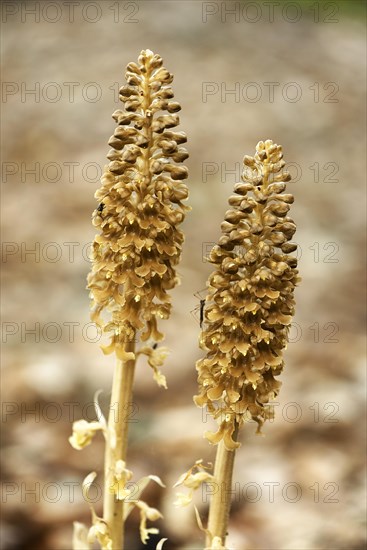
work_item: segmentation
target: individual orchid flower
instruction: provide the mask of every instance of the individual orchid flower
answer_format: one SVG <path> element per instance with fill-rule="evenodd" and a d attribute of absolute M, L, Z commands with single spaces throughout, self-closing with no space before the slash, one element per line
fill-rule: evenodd
<path fill-rule="evenodd" d="M 149 539 L 151 534 L 158 534 L 159 530 L 154 527 L 147 528 L 146 524 L 147 520 L 151 521 L 155 521 L 163 517 L 161 513 L 157 509 L 150 507 L 144 502 L 140 500 L 136 503 L 136 507 L 140 509 L 140 534 L 141 540 L 145 545 Z"/>
<path fill-rule="evenodd" d="M 177 499 L 173 504 L 178 507 L 182 507 L 186 506 L 192 502 L 194 491 L 198 489 L 204 482 L 213 481 L 213 476 L 207 472 L 202 464 L 202 460 L 198 460 L 188 471 L 181 475 L 177 482 L 175 483 L 174 487 L 181 485 L 189 489 L 189 493 L 176 493 Z M 194 469 L 199 470 L 195 473 L 193 473 Z"/>
<path fill-rule="evenodd" d="M 113 485 L 110 488 L 110 492 L 114 494 L 118 500 L 124 500 L 131 495 L 131 490 L 126 487 L 126 483 L 131 480 L 133 474 L 130 470 L 126 469 L 126 465 L 125 461 L 119 460 L 115 464 Z"/>
<path fill-rule="evenodd" d="M 73 423 L 73 431 L 72 436 L 69 437 L 69 441 L 73 448 L 77 450 L 80 450 L 89 445 L 90 445 L 97 431 L 104 430 L 104 427 L 102 423 L 95 421 L 91 422 L 81 419 Z"/>

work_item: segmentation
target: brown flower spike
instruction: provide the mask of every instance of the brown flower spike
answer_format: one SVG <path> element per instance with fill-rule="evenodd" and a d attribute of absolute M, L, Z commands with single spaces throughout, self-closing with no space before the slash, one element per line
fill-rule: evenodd
<path fill-rule="evenodd" d="M 139 57 L 138 64 L 128 63 L 126 75 L 127 84 L 120 89 L 120 98 L 126 109 L 117 111 L 112 115 L 118 125 L 109 141 L 111 148 L 107 156 L 110 161 L 102 178 L 102 186 L 95 195 L 100 204 L 94 213 L 94 224 L 101 232 L 93 242 L 93 268 L 88 280 L 92 301 L 92 318 L 103 330 L 111 335 L 111 344 L 104 349 L 105 354 L 115 351 L 120 360 L 126 361 L 133 358 L 133 354 L 125 350 L 125 344 L 134 341 L 139 330 L 141 340 L 160 341 L 164 336 L 157 330 L 157 318 L 168 318 L 170 313 L 170 299 L 167 291 L 173 288 L 177 282 L 175 267 L 179 261 L 184 237 L 178 226 L 183 220 L 188 207 L 181 204 L 188 196 L 187 186 L 182 182 L 188 175 L 187 168 L 181 164 L 188 156 L 187 150 L 179 146 L 186 141 L 186 134 L 170 130 L 178 125 L 180 105 L 172 99 L 174 95 L 170 85 L 174 77 L 162 65 L 162 58 L 149 50 L 144 50 Z M 111 318 L 108 322 L 100 316 L 103 310 L 110 312 Z"/>
<path fill-rule="evenodd" d="M 287 344 L 289 327 L 294 313 L 294 288 L 299 281 L 296 258 L 289 254 L 296 250 L 296 245 L 289 242 L 296 230 L 294 222 L 287 214 L 294 199 L 291 194 L 284 193 L 290 174 L 281 170 L 285 166 L 281 146 L 269 140 L 258 143 L 254 157 L 244 156 L 243 182 L 235 186 L 235 194 L 228 199 L 230 207 L 221 226 L 222 235 L 217 246 L 212 249 L 208 260 L 217 267 L 209 278 L 205 312 L 205 326 L 200 339 L 201 348 L 207 351 L 207 356 L 197 362 L 198 379 L 200 394 L 194 398 L 197 406 L 205 406 L 219 423 L 218 433 L 205 433 L 209 441 L 216 444 L 222 439 L 226 448 L 232 450 L 239 446 L 233 436 L 237 426 L 242 424 L 246 418 L 256 420 L 259 432 L 265 420 L 272 417 L 273 413 L 268 404 L 278 393 L 281 384 L 276 378 L 283 369 L 283 350 Z"/>

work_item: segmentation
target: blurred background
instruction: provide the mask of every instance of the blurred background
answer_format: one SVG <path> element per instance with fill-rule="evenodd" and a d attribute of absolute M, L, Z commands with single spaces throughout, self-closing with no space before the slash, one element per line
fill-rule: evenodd
<path fill-rule="evenodd" d="M 103 472 L 103 439 L 98 435 L 90 447 L 78 452 L 68 444 L 73 420 L 94 420 L 93 395 L 101 388 L 101 406 L 107 409 L 114 362 L 99 350 L 99 337 L 90 323 L 86 276 L 90 269 L 87 250 L 95 234 L 90 215 L 96 206 L 94 198 L 115 124 L 110 115 L 118 105 L 118 89 L 124 82 L 124 67 L 146 47 L 161 55 L 168 70 L 174 73 L 174 94 L 182 106 L 180 129 L 188 133 L 190 206 L 183 228 L 186 240 L 179 272 L 182 284 L 172 292 L 173 312 L 170 320 L 160 324 L 171 352 L 163 369 L 169 390 L 156 387 L 149 367 L 142 361 L 137 370 L 131 422 L 128 466 L 136 479 L 149 474 L 159 475 L 168 488 L 148 487 L 143 499 L 163 512 L 164 520 L 158 523 L 167 550 L 203 549 L 203 536 L 196 524 L 193 507 L 175 508 L 173 483 L 199 459 L 214 461 L 215 451 L 202 436 L 212 425 L 204 412 L 194 406 L 192 396 L 197 392 L 195 362 L 200 357 L 197 291 L 201 291 L 212 268 L 203 258 L 219 236 L 219 229 L 234 183 L 240 180 L 243 154 L 253 155 L 258 140 L 270 138 L 283 146 L 285 159 L 293 178 L 288 190 L 296 196 L 291 215 L 298 225 L 299 267 L 303 281 L 296 291 L 297 313 L 292 327 L 275 420 L 264 427 L 264 437 L 255 435 L 255 425 L 249 422 L 242 431 L 242 445 L 236 456 L 233 503 L 227 547 L 239 550 L 362 550 L 366 545 L 364 455 L 365 441 L 364 179 L 365 173 L 365 3 L 361 1 L 231 2 L 170 1 L 114 2 L 2 2 L 2 362 L 2 549 L 70 550 L 73 520 L 90 524 L 90 512 L 81 495 L 81 482 L 90 471 Z M 140 550 L 137 515 L 132 513 L 127 524 L 127 550 Z M 209 505 L 205 488 L 194 497 L 204 522 Z M 149 548 L 154 548 L 159 537 L 152 536 Z M 96 510 L 102 511 L 96 494 Z"/>

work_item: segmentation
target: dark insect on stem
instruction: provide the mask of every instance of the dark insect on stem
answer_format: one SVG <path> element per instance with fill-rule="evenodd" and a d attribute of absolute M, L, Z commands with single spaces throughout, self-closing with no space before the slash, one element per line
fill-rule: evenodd
<path fill-rule="evenodd" d="M 157 349 L 158 345 L 157 341 L 156 343 L 153 344 L 152 347 L 153 350 Z"/>
<path fill-rule="evenodd" d="M 103 210 L 105 206 L 106 205 L 102 202 L 98 205 L 97 210 L 97 212 L 101 213 Z"/>
<path fill-rule="evenodd" d="M 205 299 L 200 299 L 200 327 L 201 329 L 203 324 L 204 318 L 204 313 L 205 303 Z"/>
<path fill-rule="evenodd" d="M 201 329 L 203 327 L 204 319 L 205 307 L 206 299 L 201 297 L 201 295 L 200 294 L 204 291 L 201 291 L 196 293 L 195 292 L 194 296 L 199 299 L 200 302 L 199 305 L 195 308 L 194 312 L 200 311 L 199 312 L 199 323 Z"/>

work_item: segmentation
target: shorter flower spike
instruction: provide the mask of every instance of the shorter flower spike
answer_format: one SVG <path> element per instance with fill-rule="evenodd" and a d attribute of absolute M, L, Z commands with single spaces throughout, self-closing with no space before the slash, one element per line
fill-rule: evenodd
<path fill-rule="evenodd" d="M 194 399 L 198 406 L 206 406 L 208 410 L 219 423 L 219 431 L 215 434 L 205 434 L 210 442 L 216 444 L 223 439 L 226 448 L 233 451 L 238 445 L 232 437 L 236 424 L 241 425 L 245 419 L 254 419 L 258 424 L 258 433 L 265 420 L 274 416 L 268 404 L 278 393 L 281 384 L 276 378 L 283 370 L 283 351 L 287 344 L 289 327 L 294 313 L 294 289 L 299 281 L 296 257 L 289 254 L 296 250 L 296 245 L 289 242 L 295 233 L 296 227 L 294 221 L 287 215 L 294 196 L 284 192 L 290 177 L 289 173 L 282 171 L 285 165 L 281 146 L 269 140 L 258 143 L 254 157 L 244 156 L 243 182 L 235 185 L 234 193 L 229 199 L 230 209 L 226 212 L 219 243 L 211 250 L 209 261 L 215 265 L 215 270 L 209 278 L 205 309 L 205 322 L 200 341 L 200 347 L 208 353 L 197 362 L 198 379 L 200 392 Z"/>

